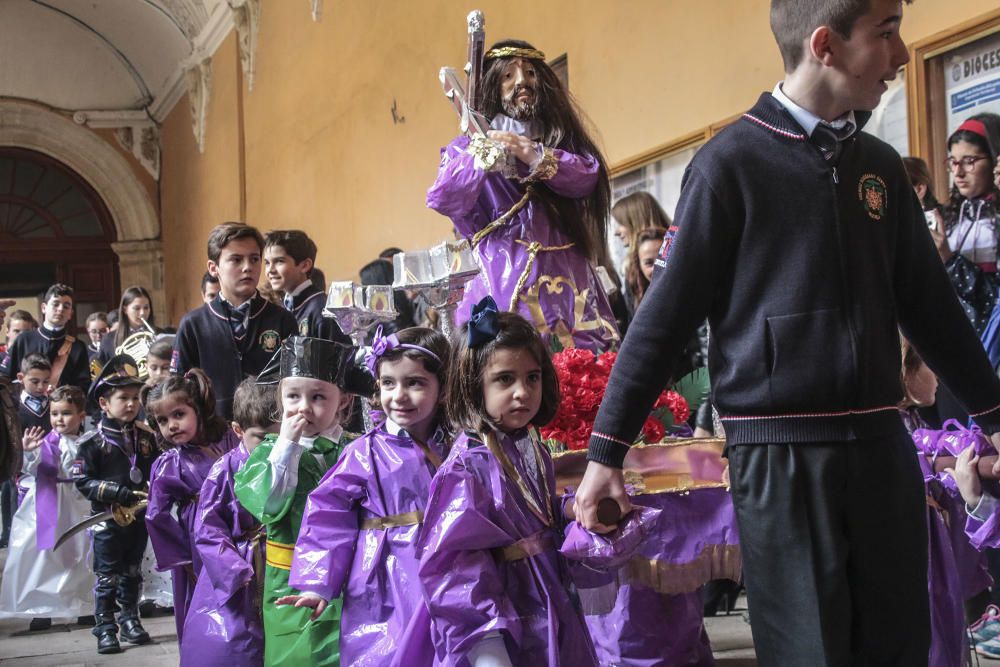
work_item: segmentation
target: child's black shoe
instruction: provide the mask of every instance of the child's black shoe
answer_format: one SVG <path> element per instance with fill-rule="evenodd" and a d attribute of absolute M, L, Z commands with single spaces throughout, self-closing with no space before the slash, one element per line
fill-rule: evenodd
<path fill-rule="evenodd" d="M 98 635 L 98 654 L 112 654 L 121 652 L 121 648 L 115 630 L 107 630 Z"/>
<path fill-rule="evenodd" d="M 141 624 L 138 618 L 131 618 L 120 622 L 120 632 L 122 640 L 136 645 L 146 644 L 152 641 L 150 636 Z"/>

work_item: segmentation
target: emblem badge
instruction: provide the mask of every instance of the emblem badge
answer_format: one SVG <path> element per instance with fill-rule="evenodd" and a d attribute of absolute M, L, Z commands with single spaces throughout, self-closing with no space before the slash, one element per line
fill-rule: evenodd
<path fill-rule="evenodd" d="M 870 218 L 877 221 L 885 217 L 887 210 L 887 191 L 885 183 L 881 177 L 870 173 L 862 176 L 859 181 L 858 188 L 858 198 L 862 203 L 866 212 Z"/>
<path fill-rule="evenodd" d="M 259 343 L 263 350 L 267 352 L 273 352 L 277 350 L 281 341 L 279 333 L 273 330 L 266 330 L 260 336 Z"/>

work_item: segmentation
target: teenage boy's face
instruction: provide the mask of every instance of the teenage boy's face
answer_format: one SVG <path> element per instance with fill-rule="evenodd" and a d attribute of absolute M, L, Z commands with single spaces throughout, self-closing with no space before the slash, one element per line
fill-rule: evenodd
<path fill-rule="evenodd" d="M 204 290 L 202 294 L 204 303 L 209 303 L 213 301 L 220 291 L 220 286 L 218 282 L 207 282 L 204 287 Z"/>
<path fill-rule="evenodd" d="M 835 94 L 843 110 L 872 110 L 877 107 L 888 87 L 886 82 L 894 79 L 899 68 L 908 62 L 909 56 L 899 31 L 902 18 L 902 3 L 898 0 L 872 0 L 869 11 L 857 19 L 853 26 L 850 38 L 846 40 L 831 30 L 830 55 L 835 74 Z"/>
<path fill-rule="evenodd" d="M 99 398 L 100 409 L 111 418 L 126 423 L 131 423 L 136 419 L 140 406 L 139 396 L 140 386 L 128 386 L 113 390 L 109 393 Z"/>
<path fill-rule="evenodd" d="M 45 323 L 50 326 L 60 328 L 64 326 L 71 319 L 73 312 L 73 301 L 71 297 L 67 296 L 52 296 L 47 302 L 43 303 L 41 307 Z"/>
<path fill-rule="evenodd" d="M 12 345 L 16 339 L 21 333 L 34 329 L 30 322 L 19 319 L 14 319 L 9 321 L 6 332 L 7 343 L 8 347 Z"/>
<path fill-rule="evenodd" d="M 50 384 L 51 370 L 32 369 L 25 373 L 18 373 L 18 378 L 27 393 L 32 396 L 38 398 L 45 396 L 48 391 Z"/>
<path fill-rule="evenodd" d="M 81 426 L 86 416 L 85 412 L 77 409 L 75 405 L 69 401 L 60 401 L 51 403 L 50 408 L 50 423 L 53 429 L 58 433 L 62 435 L 75 435 L 79 434 Z"/>
<path fill-rule="evenodd" d="M 222 294 L 228 301 L 238 305 L 253 297 L 256 291 L 261 271 L 261 249 L 254 238 L 242 238 L 231 241 L 222 249 L 218 263 L 208 260 L 208 271 L 219 279 Z"/>
<path fill-rule="evenodd" d="M 312 264 L 311 260 L 307 259 L 297 263 L 293 257 L 287 254 L 284 248 L 279 246 L 268 246 L 264 252 L 264 259 L 265 277 L 273 290 L 289 292 L 295 289 L 308 278 L 307 274 Z"/>

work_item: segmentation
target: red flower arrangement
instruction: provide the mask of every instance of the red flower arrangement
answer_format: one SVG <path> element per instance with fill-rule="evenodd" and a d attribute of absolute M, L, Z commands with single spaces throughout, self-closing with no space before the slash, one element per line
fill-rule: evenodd
<path fill-rule="evenodd" d="M 542 436 L 546 441 L 553 440 L 571 450 L 587 449 L 590 434 L 614 364 L 617 356 L 617 352 L 608 352 L 595 356 L 592 352 L 577 348 L 571 348 L 556 352 L 552 358 L 563 395 L 558 411 L 550 423 L 541 429 Z M 657 399 L 643 426 L 640 441 L 647 443 L 659 442 L 671 425 L 685 422 L 690 416 L 688 405 L 683 396 L 673 391 L 663 391 Z"/>

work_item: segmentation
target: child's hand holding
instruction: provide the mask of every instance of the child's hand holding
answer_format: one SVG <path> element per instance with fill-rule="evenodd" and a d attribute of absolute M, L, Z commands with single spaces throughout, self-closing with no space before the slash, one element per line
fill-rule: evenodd
<path fill-rule="evenodd" d="M 321 615 L 328 605 L 328 601 L 321 598 L 315 595 L 286 595 L 278 598 L 274 603 L 278 605 L 292 605 L 297 608 L 306 607 L 310 608 L 314 610 L 310 617 L 311 620 L 315 620 Z"/>
<path fill-rule="evenodd" d="M 40 426 L 34 426 L 27 429 L 24 433 L 22 439 L 22 448 L 24 452 L 28 452 L 33 451 L 39 448 L 46 432 Z"/>
<path fill-rule="evenodd" d="M 307 424 L 306 417 L 298 412 L 293 414 L 286 414 L 282 421 L 279 433 L 280 437 L 290 442 L 298 443 Z"/>
<path fill-rule="evenodd" d="M 971 445 L 960 453 L 956 460 L 954 469 L 946 467 L 945 472 L 953 477 L 965 503 L 971 508 L 977 507 L 982 497 L 982 486 L 978 471 L 979 456 L 974 454 L 974 446 Z"/>

